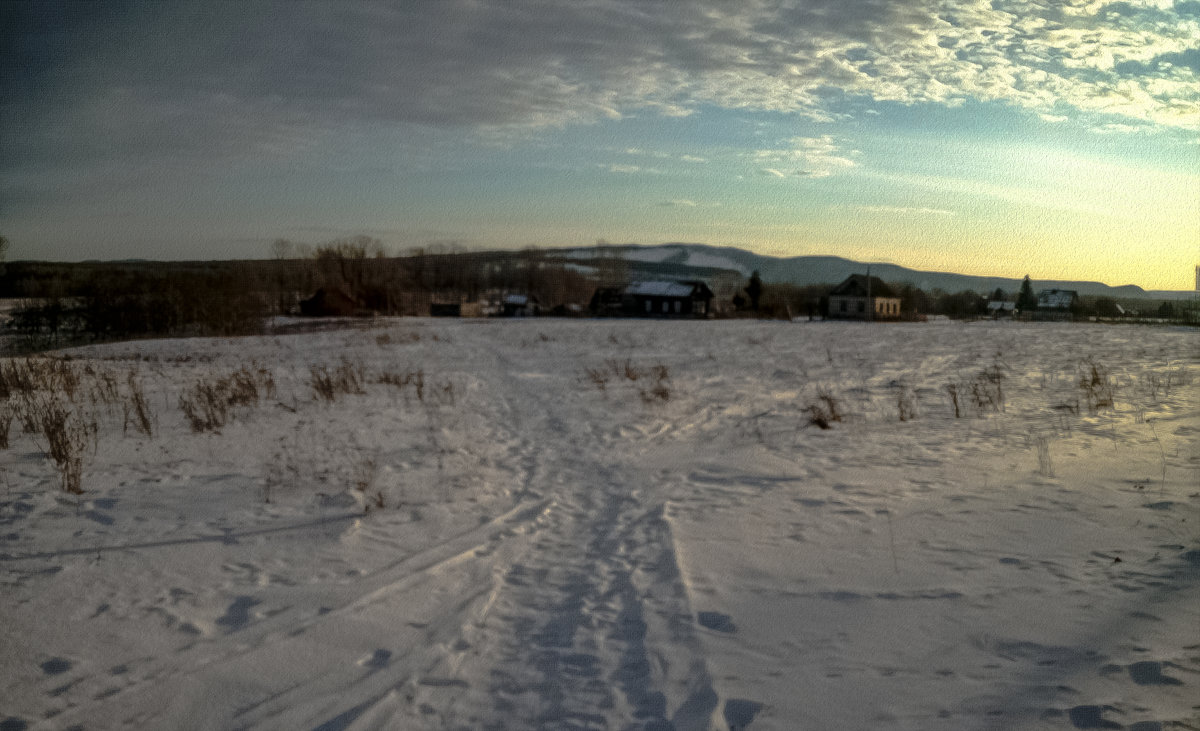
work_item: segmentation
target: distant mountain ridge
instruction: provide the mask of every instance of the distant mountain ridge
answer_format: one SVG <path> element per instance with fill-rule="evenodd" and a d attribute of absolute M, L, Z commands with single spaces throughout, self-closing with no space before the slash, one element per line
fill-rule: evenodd
<path fill-rule="evenodd" d="M 705 271 L 730 270 L 747 277 L 756 269 L 766 283 L 786 283 L 800 286 L 839 283 L 852 274 L 866 273 L 868 264 L 836 256 L 812 256 L 778 257 L 763 255 L 737 248 L 675 242 L 658 245 L 611 245 L 553 250 L 549 252 L 585 265 L 590 261 L 619 257 L 627 262 L 632 270 L 656 276 L 672 276 L 676 278 L 703 277 Z M 1018 291 L 1023 280 L 1019 278 L 994 277 L 916 270 L 893 264 L 873 262 L 869 265 L 871 274 L 891 283 L 900 284 L 909 283 L 924 290 L 940 289 L 949 292 L 969 290 L 988 295 L 999 288 L 1011 295 Z M 1058 288 L 1074 290 L 1081 295 L 1109 297 L 1123 299 L 1181 299 L 1194 295 L 1189 291 L 1147 291 L 1136 285 L 1113 286 L 1094 281 L 1052 280 L 1033 280 L 1035 290 Z"/>

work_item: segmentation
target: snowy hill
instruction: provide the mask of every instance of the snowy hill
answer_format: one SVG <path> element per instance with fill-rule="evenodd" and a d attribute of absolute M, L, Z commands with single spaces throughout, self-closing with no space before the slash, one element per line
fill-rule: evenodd
<path fill-rule="evenodd" d="M 702 244 L 670 243 L 656 246 L 612 245 L 551 251 L 581 262 L 603 257 L 622 256 L 636 270 L 638 264 L 654 264 L 655 274 L 672 273 L 677 279 L 697 276 L 696 269 L 724 269 L 746 276 L 757 269 L 765 281 L 799 285 L 836 284 L 852 274 L 865 273 L 868 264 L 834 256 L 804 256 L 783 258 L 763 255 L 732 247 L 716 247 Z M 927 291 L 937 288 L 949 292 L 973 290 L 981 294 L 988 294 L 999 288 L 1013 294 L 1020 289 L 1021 279 L 978 276 L 916 270 L 888 263 L 870 263 L 871 274 L 895 284 L 910 283 Z M 1135 285 L 1112 286 L 1098 282 L 1063 280 L 1037 280 L 1034 288 L 1072 289 L 1083 295 L 1105 296 L 1123 299 L 1180 299 L 1194 294 L 1189 292 L 1148 292 Z"/>

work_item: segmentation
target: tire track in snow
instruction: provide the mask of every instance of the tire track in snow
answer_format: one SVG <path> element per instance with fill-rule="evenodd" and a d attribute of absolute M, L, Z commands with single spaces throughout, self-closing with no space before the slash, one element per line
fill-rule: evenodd
<path fill-rule="evenodd" d="M 226 721 L 240 728 L 277 724 L 274 714 L 307 699 L 299 708 L 311 706 L 314 699 L 351 691 L 358 698 L 364 689 L 351 689 L 359 680 L 357 666 L 348 667 L 351 678 L 306 676 L 302 670 L 313 646 L 338 648 L 344 622 L 370 624 L 369 617 L 393 612 L 393 597 L 419 592 L 434 597 L 447 585 L 446 597 L 426 613 L 447 619 L 424 626 L 411 625 L 410 639 L 397 647 L 391 663 L 448 643 L 459 634 L 464 615 L 487 594 L 475 577 L 489 569 L 476 566 L 477 562 L 503 560 L 497 553 L 499 546 L 513 537 L 532 533 L 546 514 L 547 501 L 520 504 L 483 525 L 397 561 L 360 579 L 353 587 L 354 598 L 316 614 L 300 617 L 287 608 L 225 634 L 198 642 L 138 670 L 142 678 L 103 699 L 54 717 L 54 728 L 75 721 L 109 719 L 112 725 L 123 723 L 142 727 L 156 718 L 122 718 L 123 708 L 155 706 L 132 699 L 147 694 L 167 699 L 157 720 L 187 718 L 194 688 L 226 685 L 230 677 L 254 677 L 254 668 L 286 669 L 290 678 L 299 669 L 300 678 L 279 681 L 265 696 L 244 703 Z M 219 718 L 211 719 L 214 728 L 228 727 Z M 384 693 L 402 682 L 384 682 Z M 294 720 L 302 726 L 312 718 L 300 717 Z"/>

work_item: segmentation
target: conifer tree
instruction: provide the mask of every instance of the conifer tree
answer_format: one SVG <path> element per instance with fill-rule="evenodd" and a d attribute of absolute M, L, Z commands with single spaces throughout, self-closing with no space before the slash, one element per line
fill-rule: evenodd
<path fill-rule="evenodd" d="M 1032 284 L 1029 276 L 1025 275 L 1017 300 L 1017 308 L 1023 312 L 1036 309 L 1037 305 L 1037 298 L 1033 291 Z"/>
<path fill-rule="evenodd" d="M 750 299 L 751 307 L 756 312 L 759 307 L 759 300 L 761 296 L 763 287 L 759 272 L 756 269 L 751 276 L 748 285 L 745 289 L 746 293 Z"/>

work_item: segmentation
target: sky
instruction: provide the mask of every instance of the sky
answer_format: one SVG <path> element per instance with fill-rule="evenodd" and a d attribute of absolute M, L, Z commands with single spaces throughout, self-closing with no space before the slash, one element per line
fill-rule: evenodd
<path fill-rule="evenodd" d="M 691 0 L 409 0 L 393 3 L 75 2 L 0 2 L 0 231 L 11 242 L 9 260 L 266 258 L 275 239 L 317 244 L 355 235 L 375 236 L 392 253 L 416 247 L 479 249 L 691 242 L 740 247 L 775 256 L 823 254 L 966 274 L 1102 281 L 1154 289 L 1191 289 L 1200 259 L 1200 0 L 798 0 Z"/>

